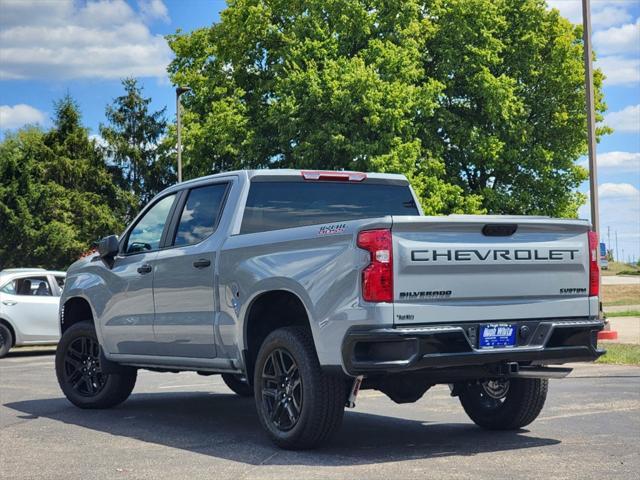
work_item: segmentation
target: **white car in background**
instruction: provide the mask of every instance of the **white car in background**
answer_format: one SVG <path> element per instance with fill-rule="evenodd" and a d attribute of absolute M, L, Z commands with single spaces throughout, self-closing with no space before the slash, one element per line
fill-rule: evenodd
<path fill-rule="evenodd" d="M 60 339 L 58 316 L 59 302 L 66 276 L 65 272 L 30 268 L 32 269 L 7 269 L 0 271 L 0 358 L 4 357 L 11 348 L 19 346 L 56 344 Z"/>

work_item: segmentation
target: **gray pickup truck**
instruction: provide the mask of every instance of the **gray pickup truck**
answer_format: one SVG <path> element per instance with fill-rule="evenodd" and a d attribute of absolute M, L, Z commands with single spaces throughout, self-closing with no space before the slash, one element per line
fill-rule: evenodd
<path fill-rule="evenodd" d="M 219 374 L 238 395 L 253 396 L 261 423 L 271 439 L 282 448 L 311 448 L 327 440 L 340 427 L 345 406 L 353 406 L 359 389 L 377 389 L 399 403 L 416 402 L 435 384 L 448 384 L 470 418 L 481 427 L 491 429 L 518 429 L 535 420 L 544 405 L 549 379 L 566 376 L 571 370 L 557 364 L 598 359 L 597 334 L 604 326 L 598 315 L 599 270 L 596 238 L 586 221 L 519 216 L 424 216 L 407 179 L 400 175 L 350 172 L 265 170 L 230 172 L 192 180 L 168 188 L 150 202 L 120 237 L 104 237 L 96 254 L 79 260 L 69 269 L 60 307 L 61 340 L 56 355 L 56 375 L 66 397 L 80 408 L 106 408 L 121 403 L 132 393 L 138 368 L 166 372 L 195 371 L 203 375 Z"/>

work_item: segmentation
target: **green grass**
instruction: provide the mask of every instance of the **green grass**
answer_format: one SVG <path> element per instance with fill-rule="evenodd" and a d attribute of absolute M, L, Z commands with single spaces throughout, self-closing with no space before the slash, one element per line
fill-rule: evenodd
<path fill-rule="evenodd" d="M 602 298 L 605 306 L 626 305 L 635 305 L 640 303 L 640 285 L 634 284 L 630 285 L 602 285 Z"/>
<path fill-rule="evenodd" d="M 628 275 L 636 275 L 640 274 L 640 267 L 630 264 L 619 262 L 612 261 L 608 263 L 608 270 L 601 270 L 602 276 L 613 276 L 621 274 Z"/>
<path fill-rule="evenodd" d="M 604 315 L 607 317 L 640 317 L 640 310 L 629 310 L 627 311 L 609 312 Z"/>
<path fill-rule="evenodd" d="M 597 363 L 605 364 L 628 365 L 640 365 L 640 345 L 608 343 L 600 344 L 601 348 L 607 349 L 607 353 L 598 359 Z"/>

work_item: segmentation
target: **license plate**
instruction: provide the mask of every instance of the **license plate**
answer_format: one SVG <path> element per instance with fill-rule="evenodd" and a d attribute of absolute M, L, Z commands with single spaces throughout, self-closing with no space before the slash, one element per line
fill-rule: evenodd
<path fill-rule="evenodd" d="M 509 324 L 489 324 L 480 326 L 479 347 L 484 349 L 499 348 L 505 348 L 514 347 L 516 342 L 516 326 Z"/>

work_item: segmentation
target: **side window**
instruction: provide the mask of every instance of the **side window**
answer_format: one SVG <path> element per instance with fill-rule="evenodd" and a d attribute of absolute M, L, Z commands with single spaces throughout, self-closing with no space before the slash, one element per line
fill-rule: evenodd
<path fill-rule="evenodd" d="M 27 278 L 23 278 L 17 279 L 4 286 L 1 290 L 5 293 L 10 293 L 15 295 L 28 296 L 52 296 L 51 288 L 46 277 L 31 277 Z"/>
<path fill-rule="evenodd" d="M 195 188 L 190 191 L 179 221 L 174 242 L 174 246 L 183 246 L 197 243 L 205 239 L 213 233 L 217 225 L 228 183 L 221 183 L 203 187 Z"/>
<path fill-rule="evenodd" d="M 138 222 L 130 232 L 124 250 L 127 254 L 157 250 L 159 246 L 165 224 L 176 194 L 172 194 L 157 202 Z"/>
<path fill-rule="evenodd" d="M 14 280 L 9 282 L 0 288 L 0 292 L 1 292 L 14 295 L 16 294 L 16 281 Z"/>
<path fill-rule="evenodd" d="M 59 288 L 59 292 L 62 292 L 64 288 L 65 278 L 64 276 L 55 276 L 55 280 Z"/>

